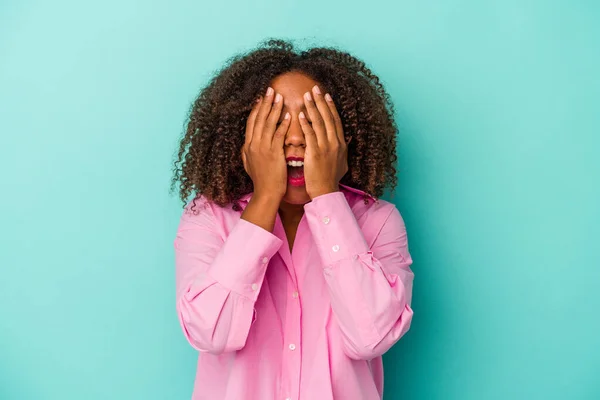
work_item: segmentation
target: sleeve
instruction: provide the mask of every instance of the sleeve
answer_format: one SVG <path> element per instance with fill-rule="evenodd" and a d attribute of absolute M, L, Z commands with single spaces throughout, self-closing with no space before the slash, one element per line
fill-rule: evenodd
<path fill-rule="evenodd" d="M 410 307 L 414 274 L 410 267 L 412 260 L 408 250 L 407 237 L 404 221 L 394 204 L 381 208 L 371 217 L 379 231 L 370 249 L 343 192 L 334 192 L 316 197 L 305 206 L 306 216 L 323 264 L 323 271 L 329 292 L 334 316 L 342 333 L 344 350 L 349 357 L 355 359 L 371 359 L 383 354 L 408 331 L 414 311 Z"/>
<path fill-rule="evenodd" d="M 174 242 L 176 274 L 176 308 L 181 327 L 187 340 L 196 350 L 217 354 L 239 350 L 244 347 L 253 319 L 255 311 L 254 306 L 262 285 L 269 260 L 278 250 L 282 243 L 281 239 L 260 227 L 240 218 L 225 240 L 219 232 L 217 219 L 209 204 L 204 201 L 200 205 L 198 214 L 194 215 L 190 210 L 190 205 L 186 206 L 178 227 Z"/>

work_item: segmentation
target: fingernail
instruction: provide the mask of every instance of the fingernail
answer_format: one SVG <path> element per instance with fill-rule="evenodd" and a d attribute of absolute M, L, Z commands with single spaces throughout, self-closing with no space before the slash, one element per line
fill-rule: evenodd
<path fill-rule="evenodd" d="M 299 117 L 303 119 L 305 119 L 305 116 L 303 112 L 302 111 L 299 113 Z"/>
<path fill-rule="evenodd" d="M 284 119 L 286 119 L 286 120 L 290 118 L 290 116 L 289 112 L 286 112 L 285 117 L 284 115 Z"/>
<path fill-rule="evenodd" d="M 268 96 L 270 96 L 273 92 L 274 90 L 270 87 L 268 87 L 266 94 Z"/>
<path fill-rule="evenodd" d="M 328 92 L 325 96 L 325 99 L 328 101 L 332 101 L 332 99 L 330 95 L 329 94 Z"/>
<path fill-rule="evenodd" d="M 318 86 L 319 85 L 315 85 L 313 88 L 313 89 L 316 94 L 320 94 L 321 92 Z"/>
<path fill-rule="evenodd" d="M 274 102 L 276 103 L 280 101 L 282 96 L 281 95 L 280 93 L 277 93 L 275 97 Z"/>
<path fill-rule="evenodd" d="M 304 96 L 306 100 L 310 101 L 312 99 L 310 93 L 311 92 L 306 92 Z"/>

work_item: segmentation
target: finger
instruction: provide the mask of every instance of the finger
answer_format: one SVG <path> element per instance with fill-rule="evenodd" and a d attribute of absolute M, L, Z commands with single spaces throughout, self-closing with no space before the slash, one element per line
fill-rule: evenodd
<path fill-rule="evenodd" d="M 312 88 L 313 94 L 313 98 L 317 108 L 323 121 L 327 138 L 331 142 L 337 142 L 339 138 L 337 135 L 335 123 L 329 107 L 322 94 L 317 84 Z"/>
<path fill-rule="evenodd" d="M 270 112 L 265 123 L 262 142 L 267 148 L 271 148 L 273 144 L 272 144 L 274 133 L 277 127 L 277 122 L 279 119 L 283 105 L 283 98 L 280 93 L 276 93 L 274 97 L 274 101 Z"/>
<path fill-rule="evenodd" d="M 343 129 L 343 125 L 341 119 L 331 95 L 328 93 L 324 96 L 335 124 L 336 130 L 337 135 L 340 143 L 345 143 L 349 144 L 350 141 L 346 142 Z"/>
<path fill-rule="evenodd" d="M 284 143 L 285 138 L 291 121 L 291 117 L 288 111 L 286 113 L 283 120 L 279 126 L 276 130 L 273 136 L 272 145 L 272 149 L 283 149 Z"/>
<path fill-rule="evenodd" d="M 251 142 L 253 134 L 253 131 L 257 114 L 260 107 L 261 100 L 260 96 L 259 98 L 255 103 L 247 119 L 246 124 L 246 129 L 245 144 L 247 144 Z"/>
<path fill-rule="evenodd" d="M 301 127 L 304 133 L 306 142 L 307 148 L 318 148 L 318 141 L 315 132 L 306 118 L 303 112 L 300 112 L 299 117 Z"/>
<path fill-rule="evenodd" d="M 253 132 L 253 141 L 261 143 L 262 136 L 266 118 L 269 114 L 271 110 L 273 99 L 274 90 L 270 87 L 268 87 L 267 91 L 262 101 L 257 115 L 255 124 Z"/>
<path fill-rule="evenodd" d="M 327 138 L 323 121 L 319 112 L 311 96 L 310 92 L 306 92 L 303 97 L 305 106 L 307 110 L 308 115 L 312 123 L 312 129 L 315 133 L 318 146 L 325 146 L 327 142 Z"/>

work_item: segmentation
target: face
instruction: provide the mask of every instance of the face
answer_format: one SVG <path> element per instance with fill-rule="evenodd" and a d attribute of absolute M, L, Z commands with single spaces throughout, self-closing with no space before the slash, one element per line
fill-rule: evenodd
<path fill-rule="evenodd" d="M 270 85 L 275 91 L 283 96 L 283 107 L 279 121 L 282 121 L 286 112 L 290 112 L 291 120 L 284 143 L 284 152 L 287 161 L 291 156 L 303 160 L 306 144 L 304 134 L 299 121 L 299 114 L 302 110 L 306 116 L 308 121 L 311 122 L 308 113 L 304 104 L 303 95 L 307 92 L 311 92 L 312 87 L 318 84 L 322 90 L 327 90 L 320 83 L 301 73 L 297 72 L 288 72 L 276 77 L 271 81 Z M 309 202 L 310 198 L 307 193 L 303 178 L 299 179 L 295 179 L 291 176 L 292 168 L 288 167 L 288 181 L 287 190 L 285 195 L 283 201 L 289 204 L 305 204 Z"/>

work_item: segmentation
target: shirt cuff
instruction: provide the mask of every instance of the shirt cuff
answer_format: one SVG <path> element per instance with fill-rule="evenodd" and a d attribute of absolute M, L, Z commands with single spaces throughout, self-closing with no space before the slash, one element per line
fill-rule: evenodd
<path fill-rule="evenodd" d="M 338 191 L 318 196 L 304 206 L 306 217 L 318 250 L 325 266 L 329 266 L 343 259 L 357 258 L 359 254 L 368 252 L 369 248 L 354 214 L 349 205 L 343 192 Z"/>
<path fill-rule="evenodd" d="M 255 301 L 260 291 L 269 261 L 277 252 L 284 242 L 272 233 L 244 219 L 240 219 L 233 228 L 211 266 L 208 273 L 211 277 L 229 289 Z"/>

